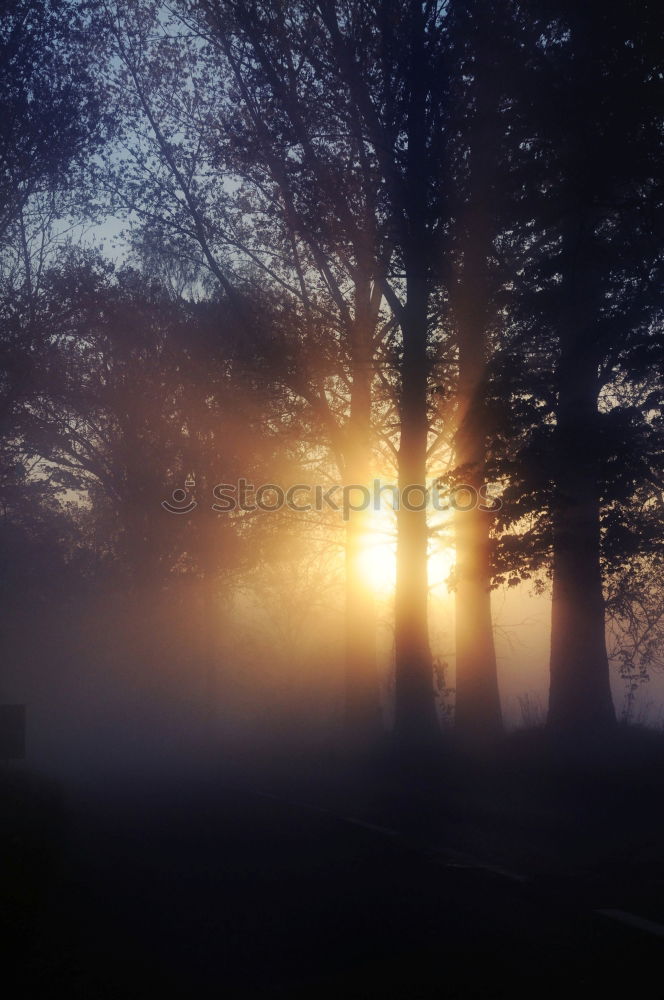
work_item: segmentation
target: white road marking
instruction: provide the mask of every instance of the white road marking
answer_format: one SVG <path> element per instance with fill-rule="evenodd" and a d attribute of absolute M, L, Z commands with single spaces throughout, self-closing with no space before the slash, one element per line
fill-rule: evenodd
<path fill-rule="evenodd" d="M 617 909 L 596 909 L 596 913 L 610 919 L 617 921 L 658 937 L 664 937 L 664 925 L 651 921 L 647 919 L 631 913 Z"/>

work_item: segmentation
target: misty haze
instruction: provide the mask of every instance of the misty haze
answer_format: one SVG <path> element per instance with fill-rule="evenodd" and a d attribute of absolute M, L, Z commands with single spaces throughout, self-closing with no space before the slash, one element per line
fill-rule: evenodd
<path fill-rule="evenodd" d="M 664 295 L 664 40 L 659 6 L 647 0 L 306 0 L 4 0 L 0 5 L 0 587 L 0 797 L 2 981 L 9 997 L 363 998 L 643 996 L 660 977 L 664 917 Z"/>

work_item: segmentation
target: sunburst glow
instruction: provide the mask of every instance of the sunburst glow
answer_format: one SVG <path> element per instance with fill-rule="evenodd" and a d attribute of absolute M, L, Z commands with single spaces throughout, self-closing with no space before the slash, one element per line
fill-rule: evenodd
<path fill-rule="evenodd" d="M 373 513 L 370 528 L 364 537 L 362 550 L 359 560 L 360 572 L 365 582 L 377 596 L 387 596 L 394 590 L 396 579 L 396 530 L 394 513 L 390 510 L 382 510 Z M 446 583 L 455 561 L 454 547 L 434 537 L 430 543 L 428 563 L 428 574 L 430 587 L 440 590 L 446 588 Z"/>

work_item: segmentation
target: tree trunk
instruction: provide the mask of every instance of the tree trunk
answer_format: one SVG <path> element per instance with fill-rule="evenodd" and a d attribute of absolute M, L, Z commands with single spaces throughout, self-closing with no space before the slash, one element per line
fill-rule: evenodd
<path fill-rule="evenodd" d="M 399 743 L 410 747 L 432 744 L 439 735 L 433 691 L 432 661 L 428 637 L 428 531 L 425 505 L 427 436 L 428 432 L 427 401 L 427 296 L 422 283 L 418 288 L 413 280 L 410 285 L 403 329 L 403 352 L 400 409 L 401 432 L 398 459 L 398 481 L 401 503 L 397 518 L 397 564 L 395 614 L 395 734 Z"/>
<path fill-rule="evenodd" d="M 382 731 L 382 724 L 376 655 L 376 613 L 373 593 L 363 573 L 362 560 L 371 527 L 371 511 L 367 510 L 350 511 L 346 528 L 345 591 L 346 656 L 345 709 L 346 735 L 353 747 L 368 746 L 376 742 Z M 372 328 L 364 314 L 365 310 L 359 308 L 352 333 L 352 379 L 349 421 L 346 434 L 345 485 L 368 487 L 371 467 Z M 361 497 L 353 497 L 353 503 Z"/>
<path fill-rule="evenodd" d="M 493 740 L 503 732 L 492 621 L 490 591 L 490 511 L 478 509 L 477 500 L 484 478 L 484 436 L 480 421 L 474 419 L 471 405 L 456 438 L 456 459 L 462 483 L 472 488 L 467 502 L 476 504 L 468 510 L 456 509 L 454 516 L 456 559 L 455 627 L 456 671 L 456 697 L 455 728 L 461 738 L 476 744 Z M 466 507 L 466 496 L 459 490 L 457 497 L 459 507 Z"/>
<path fill-rule="evenodd" d="M 553 512 L 553 592 L 548 727 L 568 736 L 589 737 L 612 728 L 616 721 L 610 686 L 610 678 L 605 636 L 605 617 L 600 556 L 600 514 L 598 446 L 598 377 L 596 360 L 568 334 L 562 338 L 560 363 L 556 437 L 557 486 Z"/>
<path fill-rule="evenodd" d="M 412 750 L 433 746 L 440 735 L 433 691 L 433 669 L 428 632 L 428 535 L 425 491 L 428 428 L 427 397 L 429 365 L 427 356 L 429 299 L 431 286 L 431 246 L 428 196 L 431 180 L 431 163 L 427 141 L 427 102 L 432 84 L 425 42 L 425 25 L 422 5 L 411 5 L 406 43 L 409 49 L 407 132 L 407 151 L 401 227 L 407 301 L 400 322 L 403 340 L 400 404 L 400 439 L 398 457 L 398 479 L 400 503 L 397 519 L 397 567 L 395 605 L 395 737 L 402 747 Z"/>
<path fill-rule="evenodd" d="M 489 312 L 489 286 L 488 261 L 492 247 L 494 225 L 492 219 L 492 177 L 496 156 L 495 120 L 491 96 L 480 80 L 476 84 L 479 119 L 469 136 L 469 193 L 460 239 L 463 256 L 463 269 L 454 300 L 458 345 L 457 432 L 455 436 L 455 461 L 457 482 L 473 488 L 468 499 L 459 491 L 454 518 L 456 561 L 455 625 L 456 668 L 456 695 L 455 728 L 462 739 L 477 745 L 493 740 L 503 732 L 490 599 L 491 568 L 490 545 L 491 512 L 480 509 L 479 490 L 484 485 L 487 435 L 485 401 L 487 370 L 487 327 Z"/>
<path fill-rule="evenodd" d="M 482 282 L 472 268 L 464 268 L 464 280 L 467 284 L 468 300 L 473 299 L 474 305 L 463 310 L 458 324 L 459 352 L 458 428 L 455 438 L 455 461 L 457 482 L 470 488 L 468 494 L 458 489 L 455 495 L 454 529 L 456 554 L 455 629 L 456 673 L 456 697 L 455 728 L 461 737 L 476 743 L 496 738 L 503 731 L 492 620 L 490 592 L 491 571 L 490 546 L 491 512 L 480 508 L 480 490 L 485 480 L 486 438 L 484 396 L 486 380 L 484 330 L 485 318 L 482 307 Z"/>

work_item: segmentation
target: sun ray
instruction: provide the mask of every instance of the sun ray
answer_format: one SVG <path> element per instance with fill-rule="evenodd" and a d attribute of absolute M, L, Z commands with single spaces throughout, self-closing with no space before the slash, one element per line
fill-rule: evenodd
<path fill-rule="evenodd" d="M 362 549 L 358 562 L 359 570 L 366 585 L 370 587 L 377 596 L 387 596 L 393 592 L 396 581 L 396 529 L 394 511 L 381 509 L 372 513 L 370 525 L 362 540 Z M 455 561 L 455 551 L 444 534 L 442 538 L 432 537 L 429 549 L 428 564 L 429 583 L 431 588 L 442 592 L 447 590 L 447 582 Z"/>

